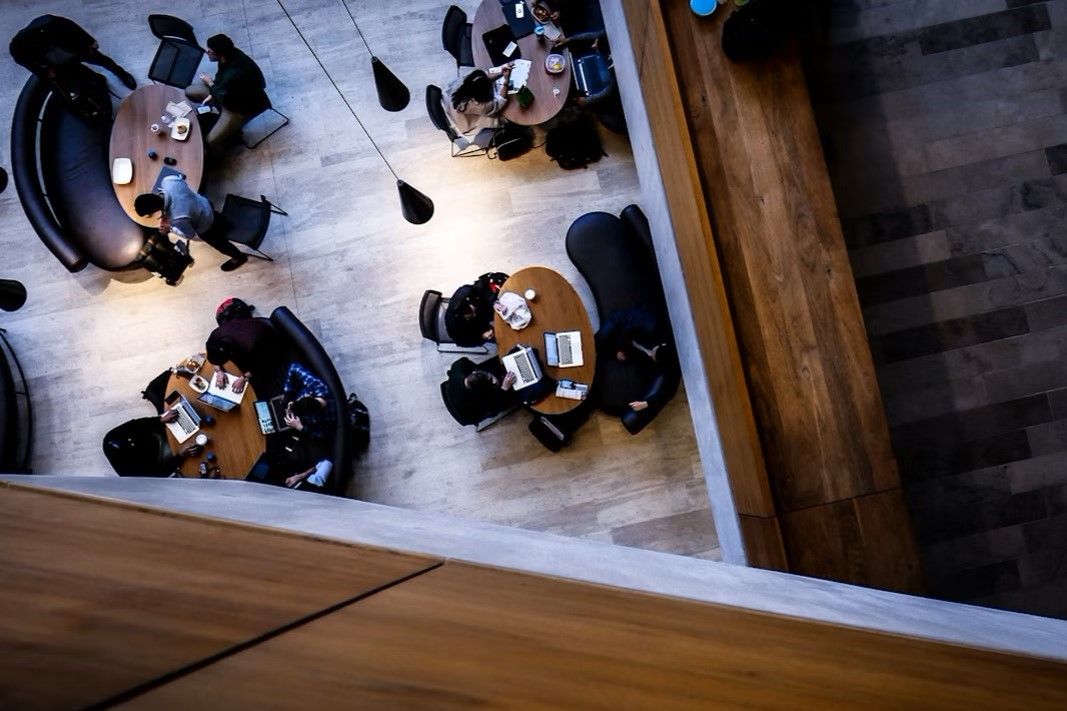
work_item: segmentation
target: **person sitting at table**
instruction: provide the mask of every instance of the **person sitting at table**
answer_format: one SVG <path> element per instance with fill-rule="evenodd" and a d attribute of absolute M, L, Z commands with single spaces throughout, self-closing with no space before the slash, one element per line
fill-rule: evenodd
<path fill-rule="evenodd" d="M 633 308 L 614 311 L 609 314 L 596 336 L 598 352 L 613 354 L 616 360 L 633 364 L 644 379 L 653 384 L 650 397 L 658 398 L 654 403 L 647 400 L 633 400 L 627 405 L 635 411 L 645 410 L 651 405 L 660 406 L 673 396 L 680 378 L 680 368 L 677 355 L 670 337 L 659 324 L 655 316 L 646 308 Z"/>
<path fill-rule="evenodd" d="M 285 363 L 286 343 L 268 318 L 254 316 L 254 307 L 240 299 L 231 297 L 220 303 L 215 314 L 218 327 L 211 332 L 206 343 L 207 361 L 215 366 L 214 376 L 219 387 L 225 387 L 227 379 L 233 377 L 222 368 L 228 362 L 235 364 L 242 372 L 230 386 L 233 391 L 239 393 L 244 389 L 246 382 L 255 382 L 257 389 L 262 396 L 271 395 L 282 391 L 285 375 Z"/>
<path fill-rule="evenodd" d="M 273 483 L 282 483 L 291 488 L 303 484 L 307 487 L 323 488 L 334 466 L 325 453 L 333 424 L 333 408 L 328 388 L 322 380 L 297 363 L 291 363 L 286 376 L 283 397 L 285 407 L 284 422 L 290 428 L 268 445 L 268 457 L 270 469 L 268 480 Z"/>
<path fill-rule="evenodd" d="M 448 372 L 447 390 L 449 403 L 461 424 L 476 424 L 518 405 L 521 401 L 519 394 L 511 388 L 516 380 L 514 374 L 508 373 L 498 358 L 491 358 L 481 363 L 476 363 L 464 357 L 454 362 Z"/>
<path fill-rule="evenodd" d="M 137 86 L 135 78 L 111 58 L 100 52 L 98 42 L 85 30 L 72 20 L 60 16 L 44 15 L 35 19 L 15 35 L 9 46 L 10 54 L 15 61 L 42 79 L 49 80 L 60 78 L 73 64 L 86 63 L 105 68 L 113 74 L 128 88 L 132 90 Z"/>
<path fill-rule="evenodd" d="M 461 78 L 457 78 L 447 85 L 443 93 L 443 105 L 450 120 L 459 133 L 466 136 L 473 136 L 483 129 L 494 129 L 503 125 L 503 119 L 498 116 L 508 103 L 507 87 L 513 66 L 509 63 L 504 65 L 486 70 L 474 69 Z M 498 88 L 494 80 L 502 76 L 504 80 Z"/>
<path fill-rule="evenodd" d="M 167 175 L 160 183 L 160 193 L 145 193 L 135 197 L 134 208 L 138 215 L 145 217 L 161 212 L 159 231 L 164 237 L 172 233 L 183 239 L 198 238 L 230 258 L 220 266 L 223 271 L 232 271 L 244 264 L 249 258 L 222 235 L 223 219 L 221 215 L 217 217 L 208 198 L 192 190 L 182 175 Z"/>
<path fill-rule="evenodd" d="M 265 81 L 261 69 L 247 54 L 236 48 L 232 40 L 225 34 L 217 34 L 207 39 L 207 58 L 218 64 L 218 71 L 214 77 L 207 74 L 200 74 L 200 80 L 185 89 L 186 98 L 204 105 L 214 105 L 220 110 L 219 118 L 207 135 L 206 144 L 208 151 L 216 154 L 247 122 L 267 108 L 270 102 L 265 91 Z"/>
<path fill-rule="evenodd" d="M 614 94 L 616 89 L 616 80 L 605 30 L 596 30 L 573 35 L 560 40 L 558 47 L 569 47 L 573 62 L 577 63 L 586 57 L 596 57 L 596 72 L 587 72 L 586 93 L 579 93 L 576 79 L 572 83 L 572 92 L 569 100 L 581 109 L 601 102 Z"/>
<path fill-rule="evenodd" d="M 175 453 L 171 450 L 163 424 L 177 420 L 177 411 L 167 410 L 157 417 L 148 417 L 131 420 L 110 431 L 105 437 L 103 444 L 105 456 L 119 476 L 144 476 L 167 477 L 175 473 L 186 458 L 195 457 L 202 451 L 202 447 L 190 440 Z"/>
<path fill-rule="evenodd" d="M 450 299 L 444 317 L 446 331 L 455 344 L 462 347 L 476 347 L 494 339 L 492 306 L 502 285 L 508 278 L 508 274 L 491 272 L 481 275 L 474 283 L 460 286 Z"/>

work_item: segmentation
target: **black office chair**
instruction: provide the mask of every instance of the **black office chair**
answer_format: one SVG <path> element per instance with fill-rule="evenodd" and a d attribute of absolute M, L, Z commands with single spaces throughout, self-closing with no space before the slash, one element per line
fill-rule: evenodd
<path fill-rule="evenodd" d="M 460 135 L 452 125 L 447 116 L 443 104 L 443 91 L 435 85 L 428 85 L 426 89 L 426 104 L 427 112 L 434 126 L 446 134 L 450 140 L 452 157 L 486 156 L 491 138 L 496 131 L 492 129 L 482 129 L 472 140 Z"/>
<path fill-rule="evenodd" d="M 223 235 L 230 242 L 248 247 L 253 253 L 245 253 L 272 262 L 272 257 L 259 250 L 268 229 L 272 213 L 287 216 L 288 213 L 270 202 L 266 197 L 261 195 L 260 201 L 228 193 L 221 212 Z"/>
<path fill-rule="evenodd" d="M 452 4 L 446 13 L 442 27 L 442 47 L 453 56 L 457 63 L 457 72 L 460 67 L 475 67 L 472 49 L 472 25 L 467 22 L 467 15 L 463 10 Z"/>
<path fill-rule="evenodd" d="M 168 477 L 174 475 L 172 454 L 163 424 L 157 416 L 130 420 L 114 428 L 105 435 L 102 445 L 105 456 L 116 473 L 122 476 Z"/>
<path fill-rule="evenodd" d="M 450 299 L 442 296 L 441 292 L 433 290 L 427 290 L 424 294 L 419 309 L 419 319 L 420 329 L 423 337 L 437 344 L 437 352 L 444 353 L 489 354 L 489 349 L 486 345 L 471 347 L 457 346 L 448 333 L 445 324 L 445 315 Z M 443 348 L 441 346 L 452 346 Z"/>
<path fill-rule="evenodd" d="M 199 45 L 192 27 L 188 22 L 173 16 L 153 14 L 148 17 L 149 26 L 153 35 L 160 39 L 160 44 L 149 70 L 149 77 L 152 81 L 184 89 L 192 83 L 205 52 Z"/>
<path fill-rule="evenodd" d="M 242 128 L 241 138 L 242 142 L 247 149 L 253 150 L 277 132 L 289 124 L 290 120 L 288 116 L 277 110 L 264 92 L 265 106 L 255 113 L 247 120 Z M 271 130 L 254 142 L 250 143 L 245 129 L 254 121 L 258 118 L 272 112 L 283 121 Z"/>

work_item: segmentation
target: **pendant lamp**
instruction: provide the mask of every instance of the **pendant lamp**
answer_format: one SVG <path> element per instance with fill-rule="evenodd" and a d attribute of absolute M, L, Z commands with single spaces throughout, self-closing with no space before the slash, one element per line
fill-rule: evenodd
<path fill-rule="evenodd" d="M 434 212 L 434 204 L 430 198 L 402 180 L 401 180 L 364 125 L 352 106 L 309 43 L 281 1 L 275 0 L 342 100 L 368 140 L 396 181 L 403 217 L 412 224 L 423 224 L 430 220 Z M 382 64 L 376 58 L 372 57 L 380 103 L 386 108 L 386 98 L 391 99 L 391 105 L 399 105 L 399 99 L 403 98 L 403 105 L 391 110 L 400 110 L 407 104 L 409 97 L 408 89 Z M 387 79 L 383 84 L 378 82 L 378 73 L 391 77 L 395 85 L 391 89 Z M 402 96 L 398 93 L 397 86 L 402 92 Z"/>
<path fill-rule="evenodd" d="M 27 297 L 27 293 L 25 287 L 18 281 L 7 279 L 0 279 L 0 309 L 10 312 L 16 311 L 22 307 L 26 301 Z"/>
<path fill-rule="evenodd" d="M 410 100 L 410 93 L 408 89 L 378 57 L 373 53 L 365 39 L 346 1 L 341 0 L 359 36 L 371 57 L 372 70 L 380 104 L 386 111 L 395 112 L 403 110 L 408 104 Z"/>

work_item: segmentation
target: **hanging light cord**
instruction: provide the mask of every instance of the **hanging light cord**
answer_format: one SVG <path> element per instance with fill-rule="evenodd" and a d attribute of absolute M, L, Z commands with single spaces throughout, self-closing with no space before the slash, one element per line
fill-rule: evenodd
<path fill-rule="evenodd" d="M 353 15 L 346 1 L 347 0 L 340 0 L 342 5 L 344 6 L 361 40 L 365 46 L 368 52 L 373 58 L 374 54 L 371 50 L 355 20 Z"/>
<path fill-rule="evenodd" d="M 285 7 L 280 0 L 275 0 L 292 25 L 301 39 L 320 67 L 366 136 L 373 147 L 394 177 L 399 181 L 399 177 L 366 128 L 343 93 L 318 56 Z"/>

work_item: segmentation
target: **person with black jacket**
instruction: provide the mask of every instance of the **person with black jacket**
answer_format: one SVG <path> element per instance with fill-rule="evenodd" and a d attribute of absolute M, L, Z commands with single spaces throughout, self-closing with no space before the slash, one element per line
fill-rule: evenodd
<path fill-rule="evenodd" d="M 508 278 L 507 274 L 496 272 L 482 274 L 474 283 L 460 286 L 450 299 L 444 318 L 445 328 L 449 336 L 456 345 L 463 347 L 476 347 L 494 339 L 493 328 L 493 303 L 496 299 L 502 285 Z"/>
<path fill-rule="evenodd" d="M 254 316 L 254 307 L 239 298 L 228 298 L 219 305 L 216 311 L 217 328 L 211 332 L 206 343 L 207 361 L 215 366 L 213 377 L 227 379 L 232 376 L 225 373 L 223 366 L 230 361 L 241 370 L 241 376 L 231 386 L 236 393 L 242 391 L 246 382 L 254 382 L 257 391 L 261 398 L 282 392 L 288 361 L 288 347 L 269 319 Z"/>
<path fill-rule="evenodd" d="M 218 70 L 215 76 L 200 74 L 200 81 L 185 88 L 185 94 L 190 100 L 218 108 L 220 113 L 217 121 L 208 134 L 206 140 L 207 150 L 216 152 L 252 118 L 268 108 L 270 103 L 265 90 L 265 80 L 259 67 L 247 54 L 236 48 L 230 37 L 218 33 L 207 40 L 207 59 L 218 63 Z"/>
<path fill-rule="evenodd" d="M 61 79 L 75 64 L 86 63 L 105 68 L 113 74 L 130 90 L 136 87 L 136 79 L 112 59 L 100 52 L 98 43 L 93 36 L 72 20 L 60 16 L 44 15 L 35 19 L 17 33 L 10 43 L 9 50 L 13 59 L 19 64 L 46 81 Z"/>

